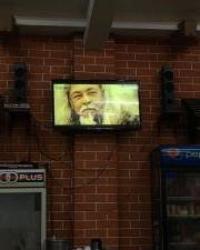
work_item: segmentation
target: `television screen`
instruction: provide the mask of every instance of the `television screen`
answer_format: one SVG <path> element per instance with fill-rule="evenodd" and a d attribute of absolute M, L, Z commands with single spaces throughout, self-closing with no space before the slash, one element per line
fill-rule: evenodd
<path fill-rule="evenodd" d="M 52 88 L 53 96 L 53 118 L 54 126 L 67 129 L 75 129 L 79 130 L 86 129 L 139 129 L 141 121 L 140 116 L 139 89 L 139 85 L 138 81 L 87 81 L 53 80 Z"/>

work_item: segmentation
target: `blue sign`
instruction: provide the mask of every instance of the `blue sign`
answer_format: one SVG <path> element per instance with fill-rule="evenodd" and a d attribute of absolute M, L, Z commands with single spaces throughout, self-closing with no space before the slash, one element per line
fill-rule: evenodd
<path fill-rule="evenodd" d="M 160 157 L 160 167 L 175 166 L 199 166 L 200 168 L 200 145 L 184 145 L 180 146 L 174 145 L 168 145 L 166 146 L 162 146 L 158 148 L 159 153 Z"/>

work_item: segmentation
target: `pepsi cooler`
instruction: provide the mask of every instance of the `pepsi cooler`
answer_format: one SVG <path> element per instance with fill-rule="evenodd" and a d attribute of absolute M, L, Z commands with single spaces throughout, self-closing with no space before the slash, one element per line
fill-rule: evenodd
<path fill-rule="evenodd" d="M 200 250 L 200 146 L 196 145 L 183 145 L 179 146 L 175 145 L 165 145 L 157 148 L 151 153 L 152 173 L 153 173 L 152 180 L 153 214 L 154 250 Z"/>
<path fill-rule="evenodd" d="M 0 164 L 0 222 L 0 246 L 5 250 L 45 250 L 46 248 L 45 244 L 46 238 L 46 172 L 44 168 L 30 168 L 30 165 L 21 166 L 17 164 Z"/>

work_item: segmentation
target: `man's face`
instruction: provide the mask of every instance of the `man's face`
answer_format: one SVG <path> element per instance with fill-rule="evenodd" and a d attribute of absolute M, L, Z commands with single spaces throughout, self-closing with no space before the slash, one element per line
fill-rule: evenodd
<path fill-rule="evenodd" d="M 94 117 L 101 114 L 102 113 L 103 103 L 103 99 L 104 99 L 102 90 L 100 86 L 101 85 L 91 84 L 73 84 L 75 85 L 71 85 L 69 95 L 70 103 L 73 109 L 80 117 L 89 118 Z"/>

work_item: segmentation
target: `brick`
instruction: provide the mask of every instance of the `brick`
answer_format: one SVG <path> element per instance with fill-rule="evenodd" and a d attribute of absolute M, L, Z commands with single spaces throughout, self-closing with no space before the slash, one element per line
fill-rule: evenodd
<path fill-rule="evenodd" d="M 65 74 L 66 72 L 70 72 L 71 68 L 70 67 L 72 66 L 52 66 L 51 69 L 51 73 L 56 74 Z"/>
<path fill-rule="evenodd" d="M 82 159 L 87 160 L 95 160 L 96 158 L 96 153 L 92 152 L 78 152 L 77 151 L 76 156 L 79 160 L 84 160 Z"/>
<path fill-rule="evenodd" d="M 41 58 L 40 57 L 42 58 L 51 56 L 50 55 L 50 51 L 36 50 L 30 49 L 28 55 L 28 56 L 33 57 Z"/>
<path fill-rule="evenodd" d="M 105 70 L 105 66 L 103 65 L 86 65 L 85 67 L 85 71 L 88 72 L 104 72 Z"/>
<path fill-rule="evenodd" d="M 67 58 L 71 59 L 72 54 L 71 56 L 71 50 L 66 50 L 68 51 L 64 50 L 63 51 L 59 51 L 55 50 L 57 51 L 53 51 L 49 50 L 51 51 L 44 51 L 49 54 L 49 57 L 54 58 Z"/>
<path fill-rule="evenodd" d="M 145 53 L 136 53 L 136 60 L 140 61 L 138 60 L 144 61 L 144 60 L 148 62 L 149 61 L 154 61 L 158 59 L 158 55 L 157 54 Z"/>
<path fill-rule="evenodd" d="M 64 62 L 64 59 L 60 58 L 46 58 L 44 62 L 46 66 L 47 65 L 59 65 L 63 66 Z"/>
<path fill-rule="evenodd" d="M 76 63 L 79 64 L 91 64 L 89 65 L 94 64 L 95 64 L 96 58 L 91 56 L 86 56 L 80 57 L 82 56 L 76 56 L 75 59 L 76 59 Z M 97 63 L 96 64 L 97 66 Z"/>

